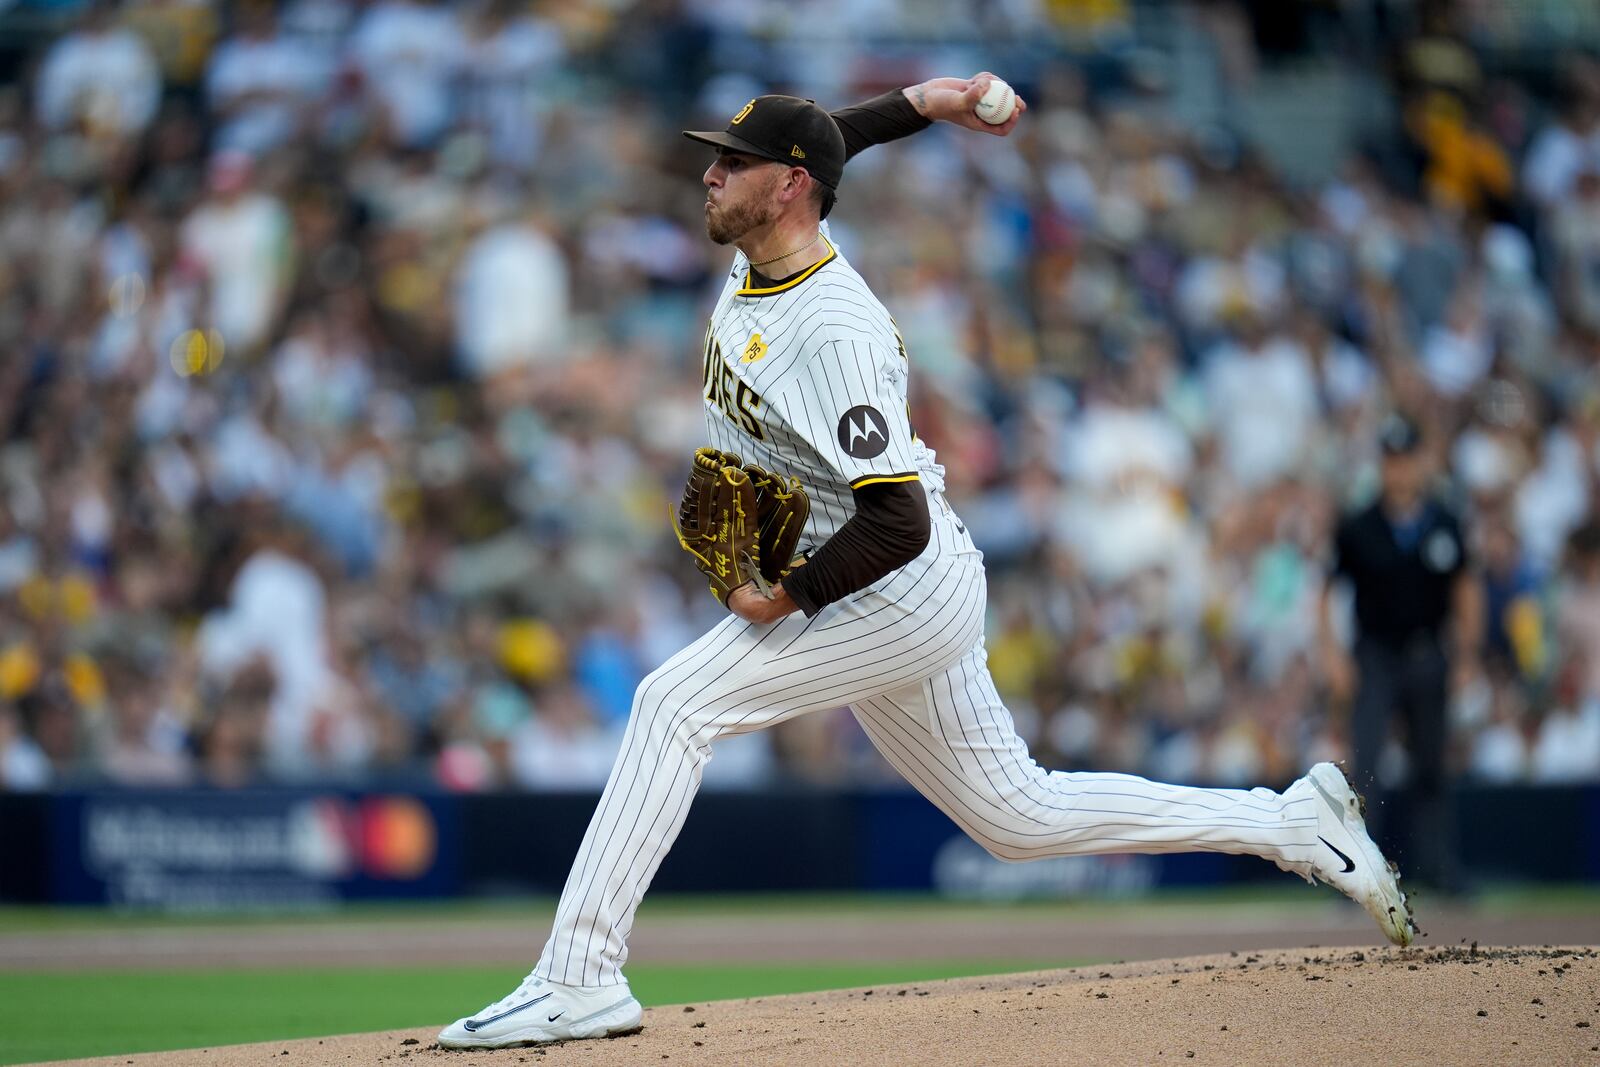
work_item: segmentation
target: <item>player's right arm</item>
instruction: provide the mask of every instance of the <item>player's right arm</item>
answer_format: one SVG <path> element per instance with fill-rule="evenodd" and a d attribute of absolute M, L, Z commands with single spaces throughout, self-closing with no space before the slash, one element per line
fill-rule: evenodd
<path fill-rule="evenodd" d="M 855 105 L 831 112 L 845 139 L 847 160 L 869 147 L 905 137 L 925 129 L 935 121 L 947 121 L 971 130 L 1003 136 L 1014 130 L 1027 104 L 1019 97 L 1012 117 L 1005 124 L 989 125 L 977 117 L 975 107 L 995 75 L 982 72 L 970 78 L 937 78 L 890 92 Z"/>
<path fill-rule="evenodd" d="M 1005 123 L 992 125 L 983 121 L 976 113 L 977 104 L 997 76 L 985 70 L 969 78 L 936 78 L 903 89 L 902 93 L 919 114 L 933 121 L 946 121 L 970 130 L 1005 137 L 1015 128 L 1027 105 L 1019 94 L 1012 115 Z"/>

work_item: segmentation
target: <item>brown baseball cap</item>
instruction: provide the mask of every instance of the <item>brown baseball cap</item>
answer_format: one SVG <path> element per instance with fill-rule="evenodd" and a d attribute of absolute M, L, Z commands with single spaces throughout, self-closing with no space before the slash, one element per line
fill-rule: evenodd
<path fill-rule="evenodd" d="M 846 154 L 843 136 L 830 114 L 813 101 L 785 95 L 767 95 L 754 98 L 735 114 L 724 131 L 684 131 L 685 136 L 699 142 L 804 168 L 817 180 L 835 191 L 842 177 Z"/>

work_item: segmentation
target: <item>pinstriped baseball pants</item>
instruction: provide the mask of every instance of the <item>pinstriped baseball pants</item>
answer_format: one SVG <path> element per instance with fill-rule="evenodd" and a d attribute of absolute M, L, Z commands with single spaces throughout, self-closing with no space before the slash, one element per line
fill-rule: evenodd
<path fill-rule="evenodd" d="M 758 730 L 808 712 L 849 705 L 873 744 L 911 783 L 994 856 L 1010 861 L 1085 853 L 1214 851 L 1295 860 L 1315 843 L 1316 812 L 1310 800 L 1292 800 L 1269 790 L 1202 789 L 1155 783 L 1132 775 L 1046 771 L 1032 761 L 989 677 L 983 643 L 986 586 L 980 554 L 939 494 L 931 495 L 931 542 L 921 557 L 874 585 L 807 618 L 798 613 L 763 627 L 730 616 L 641 682 L 619 754 L 563 890 L 554 927 L 534 974 L 574 986 L 620 983 L 627 937 L 643 894 L 680 830 L 717 737 Z"/>

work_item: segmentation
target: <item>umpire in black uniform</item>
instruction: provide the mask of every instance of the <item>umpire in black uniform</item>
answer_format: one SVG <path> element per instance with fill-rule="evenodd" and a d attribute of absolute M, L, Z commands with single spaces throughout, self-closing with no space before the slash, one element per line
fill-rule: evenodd
<path fill-rule="evenodd" d="M 1387 838 L 1386 852 L 1401 843 L 1411 877 L 1446 891 L 1458 886 L 1450 790 L 1448 705 L 1452 683 L 1475 676 L 1482 631 L 1482 592 L 1469 561 L 1460 521 L 1450 509 L 1429 494 L 1430 462 L 1416 424 L 1395 414 L 1381 425 L 1382 481 L 1380 497 L 1367 508 L 1345 517 L 1338 526 L 1330 580 L 1321 601 L 1324 662 L 1335 701 L 1350 709 L 1349 738 L 1357 784 L 1371 795 L 1392 726 L 1399 722 L 1408 759 L 1409 827 L 1386 826 L 1380 805 L 1369 806 L 1366 821 L 1377 839 Z M 1343 578 L 1354 588 L 1354 657 L 1335 640 L 1329 620 L 1329 594 L 1335 580 Z"/>

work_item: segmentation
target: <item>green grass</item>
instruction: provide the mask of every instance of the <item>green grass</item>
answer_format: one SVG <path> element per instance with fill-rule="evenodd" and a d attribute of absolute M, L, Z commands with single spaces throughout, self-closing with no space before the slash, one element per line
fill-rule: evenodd
<path fill-rule="evenodd" d="M 1318 903 L 1299 883 L 1215 889 L 1170 889 L 1131 899 L 1029 900 L 1010 902 L 977 902 L 947 898 L 930 893 L 779 893 L 667 895 L 646 899 L 640 914 L 644 917 L 795 915 L 808 916 L 860 915 L 958 917 L 965 921 L 982 921 L 984 917 L 1070 910 L 1079 915 L 1116 914 L 1151 907 L 1191 907 L 1209 912 L 1230 906 L 1299 908 Z M 367 902 L 293 911 L 195 912 L 169 914 L 98 907 L 0 906 L 0 933 L 208 926 L 257 926 L 291 922 L 296 924 L 411 923 L 424 919 L 432 924 L 538 918 L 544 922 L 553 912 L 556 898 L 531 896 L 464 900 Z"/>
<path fill-rule="evenodd" d="M 273 1040 L 376 1030 L 440 1026 L 509 992 L 522 975 L 513 968 L 429 968 L 423 969 L 376 969 L 59 973 L 0 973 L 0 1064 Z M 1032 969 L 1038 964 L 989 960 L 870 965 L 786 964 L 779 966 L 739 965 L 631 966 L 630 986 L 647 1006 L 919 981 Z M 84 1005 L 92 1005 L 93 1026 L 85 1026 Z"/>
<path fill-rule="evenodd" d="M 1324 907 L 1326 895 L 1308 892 L 1302 884 L 1287 881 L 1226 888 L 1169 889 L 1126 900 L 1096 899 L 969 902 L 925 894 L 752 894 L 660 896 L 645 900 L 641 917 L 792 915 L 872 915 L 958 918 L 965 923 L 1038 911 L 1055 915 L 1067 910 L 1077 917 L 1115 916 L 1155 906 L 1165 915 L 1181 914 L 1212 915 L 1237 907 L 1259 914 L 1263 908 L 1287 912 Z M 0 933 L 208 926 L 256 926 L 290 922 L 297 924 L 410 923 L 421 920 L 434 924 L 512 919 L 546 922 L 556 901 L 549 896 L 441 901 L 367 902 L 319 910 L 167 914 L 84 907 L 0 906 Z M 1515 910 L 1533 915 L 1600 909 L 1600 884 L 1542 885 L 1509 884 L 1485 886 L 1469 903 L 1481 911 Z"/>

